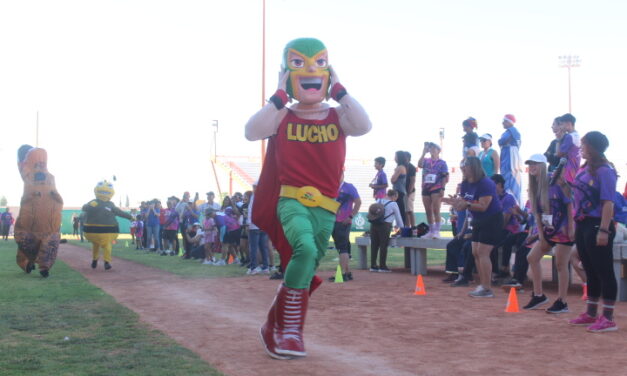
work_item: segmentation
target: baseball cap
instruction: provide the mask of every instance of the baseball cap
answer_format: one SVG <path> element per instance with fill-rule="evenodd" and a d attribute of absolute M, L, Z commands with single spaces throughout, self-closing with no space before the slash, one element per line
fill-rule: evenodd
<path fill-rule="evenodd" d="M 492 140 L 492 138 L 491 134 L 487 133 L 479 137 L 479 139 L 490 140 Z"/>
<path fill-rule="evenodd" d="M 530 162 L 539 163 L 547 163 L 547 161 L 546 157 L 542 154 L 533 154 L 533 155 L 529 157 L 529 159 L 525 161 L 525 164 L 529 164 Z"/>

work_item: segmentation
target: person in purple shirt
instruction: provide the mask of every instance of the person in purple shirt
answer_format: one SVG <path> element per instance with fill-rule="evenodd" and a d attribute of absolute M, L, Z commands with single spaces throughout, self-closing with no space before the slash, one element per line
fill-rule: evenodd
<path fill-rule="evenodd" d="M 460 196 L 450 196 L 442 200 L 459 211 L 467 209 L 472 216 L 472 251 L 479 274 L 480 284 L 476 289 L 469 293 L 470 297 L 485 298 L 494 297 L 491 287 L 491 276 L 492 268 L 490 254 L 493 248 L 500 240 L 503 227 L 503 217 L 501 205 L 497 195 L 494 182 L 486 176 L 478 157 L 467 157 L 462 164 L 463 180 L 461 184 Z"/>
<path fill-rule="evenodd" d="M 505 225 L 502 234 L 502 241 L 492 250 L 491 254 L 492 270 L 498 280 L 510 277 L 510 262 L 513 246 L 520 248 L 527 235 L 521 225 L 519 218 L 527 216 L 518 205 L 513 195 L 504 190 L 505 180 L 501 174 L 494 174 L 489 178 L 495 183 L 497 195 L 501 203 L 504 221 Z M 502 250 L 500 268 L 498 261 L 498 249 Z"/>
<path fill-rule="evenodd" d="M 442 159 L 440 159 L 440 146 L 431 142 L 426 142 L 424 146 L 422 154 L 418 162 L 418 167 L 422 168 L 422 200 L 424 205 L 429 226 L 429 232 L 422 238 L 440 238 L 441 216 L 441 200 L 444 194 L 445 187 L 449 177 L 447 163 Z M 428 152 L 432 158 L 424 158 Z"/>
<path fill-rule="evenodd" d="M 339 254 L 339 262 L 342 272 L 344 281 L 349 281 L 353 279 L 352 274 L 349 269 L 349 260 L 351 248 L 350 239 L 350 233 L 353 219 L 359 212 L 361 205 L 361 200 L 356 188 L 353 184 L 343 181 L 340 188 L 338 196 L 336 200 L 341 203 L 340 207 L 337 213 L 332 236 L 336 249 Z M 330 277 L 329 281 L 334 282 L 336 277 Z"/>
<path fill-rule="evenodd" d="M 559 143 L 557 153 L 557 157 L 562 158 L 566 158 L 567 161 L 561 176 L 567 183 L 572 184 L 579 169 L 581 158 L 580 147 L 581 143 L 579 135 L 574 128 L 576 119 L 572 114 L 568 113 L 559 118 L 558 124 L 559 122 L 560 131 L 563 135 Z"/>
<path fill-rule="evenodd" d="M 383 199 L 386 195 L 386 190 L 388 186 L 387 174 L 383 171 L 386 161 L 384 157 L 377 157 L 374 161 L 374 166 L 377 171 L 375 177 L 369 185 L 369 187 L 373 189 L 373 197 L 376 199 Z"/>
<path fill-rule="evenodd" d="M 617 326 L 613 319 L 614 308 L 617 295 L 617 285 L 613 265 L 613 243 L 616 232 L 615 225 L 613 221 L 614 207 L 613 197 L 616 191 L 617 177 L 616 171 L 608 161 L 604 154 L 609 144 L 607 137 L 598 131 L 593 131 L 586 134 L 581 140 L 581 146 L 582 158 L 586 160 L 574 180 L 575 240 L 577 249 L 587 277 L 587 287 L 588 291 L 587 310 L 578 317 L 569 322 L 573 325 L 586 325 L 588 331 L 595 332 L 616 331 Z M 599 303 L 601 296 L 603 299 L 602 314 L 597 316 Z"/>
<path fill-rule="evenodd" d="M 539 237 L 539 241 L 535 243 L 527 257 L 532 274 L 533 290 L 529 303 L 522 308 L 527 310 L 536 309 L 549 302 L 542 288 L 542 277 L 541 260 L 551 249 L 555 249 L 556 262 L 558 277 L 558 298 L 545 312 L 555 314 L 569 312 L 566 301 L 569 282 L 569 272 L 568 267 L 574 242 L 574 233 L 573 208 L 570 189 L 563 179 L 550 179 L 556 183 L 550 184 L 547 172 L 547 158 L 542 154 L 534 154 L 525 162 L 529 167 L 529 197 Z"/>

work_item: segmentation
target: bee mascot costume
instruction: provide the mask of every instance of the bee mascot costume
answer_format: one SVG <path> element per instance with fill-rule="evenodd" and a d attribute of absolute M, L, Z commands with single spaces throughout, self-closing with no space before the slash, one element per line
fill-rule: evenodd
<path fill-rule="evenodd" d="M 279 251 L 284 272 L 284 282 L 280 285 L 265 322 L 260 331 L 261 340 L 268 355 L 276 359 L 288 359 L 306 356 L 303 337 L 303 331 L 309 296 L 322 280 L 314 275 L 320 260 L 324 255 L 334 224 L 336 212 L 340 204 L 334 198 L 338 195 L 345 158 L 346 137 L 363 135 L 371 129 L 371 123 L 361 105 L 349 95 L 328 63 L 327 49 L 321 41 L 311 38 L 300 38 L 287 43 L 283 53 L 283 70 L 278 89 L 265 106 L 246 123 L 246 138 L 251 141 L 269 138 L 268 148 L 255 196 L 252 222 L 267 233 Z M 331 97 L 341 105 L 333 108 L 323 101 Z M 293 98 L 298 102 L 286 108 L 289 98 Z"/>
<path fill-rule="evenodd" d="M 112 243 L 117 239 L 119 232 L 119 226 L 115 216 L 118 216 L 133 220 L 132 216 L 118 208 L 114 204 L 111 199 L 115 192 L 112 184 L 105 180 L 98 183 L 94 190 L 96 198 L 84 205 L 82 209 L 85 213 L 84 233 L 87 240 L 92 243 L 92 249 L 93 253 L 91 266 L 94 270 L 97 266 L 101 247 L 104 255 L 104 269 L 107 270 L 111 269 L 111 261 Z"/>
<path fill-rule="evenodd" d="M 19 215 L 16 220 L 14 232 L 18 248 L 16 260 L 18 265 L 28 274 L 35 268 L 35 264 L 39 265 L 40 274 L 45 278 L 49 276 L 49 271 L 56 260 L 60 239 L 61 214 L 63 205 L 63 201 L 56 189 L 54 176 L 47 171 L 47 152 L 41 148 L 34 148 L 29 145 L 22 145 L 18 151 L 18 168 L 24 183 L 24 190 L 20 205 Z"/>

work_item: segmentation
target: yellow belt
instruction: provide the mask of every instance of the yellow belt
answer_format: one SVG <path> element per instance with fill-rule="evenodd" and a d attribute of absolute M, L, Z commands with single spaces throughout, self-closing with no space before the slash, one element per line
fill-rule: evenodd
<path fill-rule="evenodd" d="M 303 205 L 309 207 L 320 207 L 335 214 L 340 206 L 340 203 L 333 199 L 325 196 L 316 188 L 312 186 L 297 187 L 286 185 L 282 185 L 280 191 L 280 196 L 283 197 L 295 199 L 299 201 Z"/>

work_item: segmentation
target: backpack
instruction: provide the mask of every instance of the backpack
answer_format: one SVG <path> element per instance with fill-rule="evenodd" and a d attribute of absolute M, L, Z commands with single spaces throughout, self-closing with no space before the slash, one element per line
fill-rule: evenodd
<path fill-rule="evenodd" d="M 367 216 L 368 220 L 371 224 L 380 224 L 384 223 L 386 219 L 393 215 L 393 213 L 387 216 L 384 216 L 385 212 L 385 207 L 393 201 L 388 201 L 387 203 L 383 204 L 376 202 L 370 205 Z"/>

